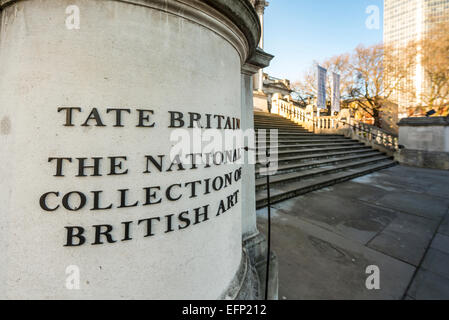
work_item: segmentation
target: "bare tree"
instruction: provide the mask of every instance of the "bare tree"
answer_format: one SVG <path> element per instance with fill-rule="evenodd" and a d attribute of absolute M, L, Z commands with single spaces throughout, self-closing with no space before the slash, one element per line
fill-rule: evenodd
<path fill-rule="evenodd" d="M 424 79 L 426 84 L 421 94 L 420 101 L 426 106 L 437 109 L 449 100 L 449 22 L 437 24 L 423 40 L 418 43 L 419 58 L 424 72 Z"/>
<path fill-rule="evenodd" d="M 381 122 L 380 118 L 382 109 L 386 107 L 388 101 L 394 92 L 403 92 L 407 86 L 407 75 L 414 62 L 410 57 L 414 54 L 411 47 L 407 47 L 405 50 L 392 47 L 387 47 L 381 44 L 368 47 L 360 46 L 356 48 L 351 60 L 351 67 L 353 78 L 352 88 L 350 90 L 350 95 L 353 100 L 357 102 L 358 107 L 373 117 L 375 126 L 381 127 Z"/>
<path fill-rule="evenodd" d="M 301 92 L 302 97 L 310 97 L 315 98 L 317 95 L 317 76 L 316 63 L 328 70 L 327 84 L 326 88 L 327 92 L 326 93 L 329 98 L 331 97 L 331 73 L 334 72 L 340 75 L 341 88 L 340 91 L 342 97 L 347 96 L 348 94 L 348 90 L 351 86 L 350 58 L 350 54 L 349 53 L 334 56 L 320 63 L 315 62 L 305 73 L 302 80 L 294 83 L 293 86 L 297 92 Z"/>
<path fill-rule="evenodd" d="M 323 62 L 323 66 L 328 70 L 327 89 L 327 96 L 331 98 L 332 92 L 332 79 L 331 75 L 333 72 L 340 75 L 340 93 L 341 97 L 348 97 L 352 86 L 353 80 L 351 64 L 351 56 L 348 52 L 344 54 L 334 56 L 327 60 Z"/>
<path fill-rule="evenodd" d="M 300 107 L 305 108 L 308 104 L 309 100 L 309 96 L 300 91 L 296 90 L 294 89 L 292 85 L 293 91 L 291 94 L 291 96 L 293 99 Z"/>
<path fill-rule="evenodd" d="M 321 63 L 322 66 L 328 69 L 329 73 L 335 72 L 341 75 L 341 95 L 343 99 L 351 102 L 349 105 L 353 108 L 366 113 L 374 119 L 374 125 L 381 127 L 381 115 L 389 113 L 389 109 L 392 105 L 389 101 L 393 94 L 403 93 L 407 91 L 410 92 L 410 77 L 406 77 L 414 67 L 416 63 L 416 47 L 412 46 L 401 48 L 379 44 L 367 47 L 363 46 L 358 46 L 352 54 L 346 54 L 335 56 Z M 315 97 L 317 93 L 316 68 L 312 66 L 305 74 L 302 80 L 294 84 L 296 90 L 302 92 L 304 96 L 310 96 Z M 330 98 L 331 92 L 331 77 L 328 77 L 327 93 Z"/>
<path fill-rule="evenodd" d="M 314 98 L 318 95 L 317 94 L 316 72 L 314 67 L 310 67 L 304 74 L 302 79 L 292 84 L 292 88 L 302 97 L 307 99 L 308 98 Z"/>

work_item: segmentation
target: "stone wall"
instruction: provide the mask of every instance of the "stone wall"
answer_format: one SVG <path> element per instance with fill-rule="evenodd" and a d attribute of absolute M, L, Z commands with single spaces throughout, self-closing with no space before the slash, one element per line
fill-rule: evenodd
<path fill-rule="evenodd" d="M 420 117 L 418 118 L 404 118 L 399 123 L 399 142 L 401 149 L 398 153 L 396 158 L 400 163 L 408 165 L 429 168 L 449 170 L 449 117 Z"/>

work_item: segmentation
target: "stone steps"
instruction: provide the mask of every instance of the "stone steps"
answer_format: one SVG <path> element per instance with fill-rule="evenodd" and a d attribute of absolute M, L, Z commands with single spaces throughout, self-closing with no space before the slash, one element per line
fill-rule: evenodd
<path fill-rule="evenodd" d="M 365 145 L 364 144 L 359 142 L 354 142 L 348 141 L 350 142 L 339 142 L 331 143 L 333 142 L 320 143 L 302 144 L 280 145 L 275 145 L 271 146 L 272 149 L 273 148 L 277 148 L 280 152 L 288 150 L 312 149 L 322 148 L 335 147 L 356 146 L 360 147 Z M 270 148 L 270 147 L 270 146 L 266 146 L 266 148 Z"/>
<path fill-rule="evenodd" d="M 280 123 L 266 123 L 268 124 L 258 123 L 256 121 L 255 126 L 257 126 L 259 128 L 277 128 L 284 129 L 282 128 L 292 129 L 303 130 L 307 130 L 301 126 L 295 125 L 296 124 L 288 125 L 284 125 Z"/>
<path fill-rule="evenodd" d="M 270 185 L 271 201 L 272 204 L 280 202 L 284 200 L 323 188 L 342 182 L 346 181 L 380 170 L 395 166 L 397 163 L 392 160 L 388 160 L 369 165 L 330 174 L 324 174 L 314 178 L 305 179 L 301 181 L 296 181 L 282 185 L 281 188 Z M 260 190 L 256 192 L 256 205 L 257 209 L 264 208 L 267 204 L 267 199 L 266 190 Z M 271 180 L 274 177 L 270 177 Z"/>
<path fill-rule="evenodd" d="M 327 159 L 332 157 L 347 156 L 352 155 L 372 153 L 374 151 L 369 148 L 359 150 L 357 149 L 348 151 L 340 152 L 323 152 L 315 153 L 304 155 L 296 156 L 286 155 L 282 157 L 278 157 L 276 162 L 281 163 L 295 163 L 314 160 Z"/>
<path fill-rule="evenodd" d="M 320 143 L 339 142 L 349 142 L 347 141 L 357 142 L 357 140 L 350 140 L 343 138 L 339 137 L 339 138 L 330 139 L 318 137 L 314 139 L 298 139 L 294 140 L 286 139 L 279 139 L 277 140 L 277 144 L 286 145 L 290 145 L 309 143 Z M 270 140 L 262 140 L 260 141 L 256 141 L 257 144 L 264 144 L 268 146 L 270 146 Z"/>
<path fill-rule="evenodd" d="M 380 154 L 374 151 L 372 153 L 368 154 L 343 157 L 333 157 L 323 160 L 303 162 L 291 164 L 278 165 L 278 166 L 275 170 L 271 170 L 272 174 L 276 175 L 280 175 L 284 173 L 296 172 L 304 170 L 317 168 L 321 167 L 325 167 L 342 164 L 349 164 L 343 168 L 349 167 L 354 164 L 354 165 L 358 165 L 360 163 L 368 161 L 369 162 L 373 162 L 390 159 L 388 156 Z M 259 168 L 263 168 L 262 164 L 256 167 L 256 178 L 260 178 L 260 176 L 257 172 Z"/>
<path fill-rule="evenodd" d="M 317 135 L 313 133 L 307 131 L 305 132 L 284 132 L 280 131 L 279 133 L 278 131 L 278 137 L 287 138 L 291 138 L 310 137 L 316 137 L 321 138 L 326 137 L 324 138 L 335 137 L 342 138 L 342 136 L 340 135 L 331 135 L 333 134 L 325 135 L 326 134 Z M 265 136 L 270 139 L 270 135 L 269 132 L 266 132 Z M 260 136 L 260 132 L 256 131 L 256 136 Z"/>
<path fill-rule="evenodd" d="M 263 123 L 261 124 L 266 123 L 270 124 L 273 123 L 278 123 L 288 125 L 295 125 L 295 123 L 291 122 L 285 122 L 286 119 L 269 119 L 271 118 L 263 119 L 257 119 L 257 118 L 253 121 L 258 124 Z"/>
<path fill-rule="evenodd" d="M 311 133 L 304 129 L 287 129 L 275 127 L 268 128 L 266 127 L 258 127 L 259 131 L 261 129 L 268 131 L 275 131 L 279 133 L 287 134 L 290 133 L 296 134 L 301 133 L 305 133 L 303 134 L 309 133 Z"/>
<path fill-rule="evenodd" d="M 365 145 L 357 140 L 352 140 L 341 135 L 327 135 L 310 133 L 302 127 L 287 119 L 274 115 L 259 115 L 255 112 L 255 129 L 279 129 L 277 139 L 270 146 L 270 134 L 266 135 L 261 142 L 256 140 L 256 152 L 258 159 L 264 159 L 265 151 L 257 147 L 264 144 L 268 147 L 276 148 L 276 152 L 271 151 L 272 161 L 276 161 L 277 167 L 270 177 L 271 202 L 275 203 L 309 192 L 370 173 L 379 170 L 390 167 L 396 164 L 390 157 Z M 258 209 L 267 205 L 266 175 L 260 173 L 266 170 L 262 164 L 256 164 L 256 205 Z"/>
<path fill-rule="evenodd" d="M 274 123 L 276 122 L 265 123 L 255 122 L 255 126 L 258 128 L 271 128 L 286 129 L 305 130 L 307 130 L 301 126 L 294 124 L 295 123 L 290 124 Z"/>
<path fill-rule="evenodd" d="M 305 130 L 306 129 L 301 126 L 299 126 L 293 123 L 291 124 L 284 124 L 280 122 L 276 123 L 277 122 L 271 122 L 267 123 L 261 122 L 255 122 L 255 126 L 263 128 L 264 127 L 271 127 L 286 128 L 290 128 L 301 129 Z"/>
<path fill-rule="evenodd" d="M 323 148 L 303 149 L 296 149 L 280 151 L 275 152 L 271 152 L 271 155 L 277 155 L 279 158 L 292 156 L 297 155 L 302 155 L 313 154 L 319 152 L 324 153 L 341 152 L 346 151 L 348 152 L 356 150 L 372 150 L 369 146 L 364 146 L 354 145 L 356 146 L 336 147 Z M 258 152 L 255 154 L 259 157 L 265 156 L 265 152 Z"/>
<path fill-rule="evenodd" d="M 354 162 L 338 164 L 336 165 L 330 165 L 323 167 L 317 167 L 310 170 L 306 170 L 283 173 L 274 175 L 270 175 L 270 187 L 286 184 L 296 181 L 301 181 L 307 178 L 311 178 L 323 175 L 323 174 L 340 172 L 346 169 L 351 168 L 356 168 L 371 164 L 372 161 L 375 161 L 379 159 L 370 159 L 368 160 L 362 160 Z M 255 171 L 259 176 L 256 180 L 256 191 L 262 190 L 266 190 L 266 174 L 265 176 L 266 168 L 261 168 Z M 381 160 L 384 161 L 390 160 L 392 159 L 384 158 Z"/>

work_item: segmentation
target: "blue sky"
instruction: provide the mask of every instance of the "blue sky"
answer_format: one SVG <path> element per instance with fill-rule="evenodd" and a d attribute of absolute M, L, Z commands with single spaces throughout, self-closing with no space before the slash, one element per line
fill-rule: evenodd
<path fill-rule="evenodd" d="M 359 44 L 371 45 L 382 42 L 383 34 L 383 0 L 269 0 L 270 4 L 265 10 L 265 39 L 264 48 L 267 52 L 276 55 L 270 67 L 265 70 L 272 76 L 280 78 L 287 78 L 292 81 L 299 80 L 310 65 L 315 61 L 320 61 L 335 55 L 352 51 Z M 369 29 L 365 24 L 370 15 L 366 11 L 369 6 L 378 6 L 380 15 L 379 29 Z"/>

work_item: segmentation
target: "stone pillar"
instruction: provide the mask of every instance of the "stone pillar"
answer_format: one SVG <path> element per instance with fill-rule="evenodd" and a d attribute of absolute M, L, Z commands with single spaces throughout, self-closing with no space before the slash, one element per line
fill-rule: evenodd
<path fill-rule="evenodd" d="M 399 123 L 399 143 L 400 149 L 397 153 L 396 160 L 402 164 L 420 167 L 438 169 L 449 170 L 449 121 L 448 117 L 419 117 L 415 118 L 402 118 Z"/>
<path fill-rule="evenodd" d="M 256 217 L 255 180 L 255 165 L 254 160 L 246 158 L 243 168 L 243 174 L 242 179 L 244 183 L 242 190 L 243 208 L 242 229 L 243 245 L 248 255 L 252 265 L 257 272 L 260 284 L 260 294 L 259 298 L 263 298 L 265 290 L 265 286 L 267 247 L 267 243 L 265 237 L 258 231 Z M 258 49 L 255 55 L 242 67 L 242 130 L 254 129 L 253 97 L 252 77 L 260 68 L 267 67 L 274 57 Z M 268 298 L 273 299 L 278 299 L 278 269 L 276 256 L 272 252 L 271 257 L 271 265 Z M 247 147 L 253 148 L 256 146 L 246 144 Z"/>
<path fill-rule="evenodd" d="M 258 16 L 246 0 L 132 0 L 128 1 L 74 0 L 0 0 L 0 201 L 2 205 L 0 219 L 0 298 L 93 299 L 184 299 L 255 298 L 261 295 L 256 286 L 257 276 L 242 245 L 242 231 L 243 197 L 247 198 L 250 181 L 239 164 L 205 165 L 206 153 L 193 163 L 187 164 L 170 154 L 177 143 L 176 128 L 192 136 L 195 125 L 223 132 L 237 130 L 241 118 L 250 126 L 251 120 L 242 114 L 242 66 L 255 55 L 260 33 Z"/>
<path fill-rule="evenodd" d="M 264 49 L 264 13 L 265 9 L 269 4 L 267 1 L 263 0 L 255 0 L 255 1 L 254 5 L 260 21 L 261 29 L 261 35 L 259 43 L 259 48 Z M 263 91 L 263 68 L 262 68 L 258 71 L 257 76 L 257 90 L 261 92 Z"/>
<path fill-rule="evenodd" d="M 273 97 L 272 93 L 268 93 L 267 96 L 267 108 L 269 113 L 272 113 L 272 101 Z"/>
<path fill-rule="evenodd" d="M 242 212 L 244 213 L 242 217 L 242 232 L 243 240 L 253 235 L 258 233 L 256 222 L 255 206 L 256 202 L 255 195 L 255 165 L 250 163 L 249 155 L 251 154 L 250 151 L 245 152 L 245 162 L 243 169 L 242 180 L 247 182 L 242 190 Z M 241 123 L 243 131 L 254 129 L 253 98 L 252 94 L 253 88 L 252 82 L 253 70 L 245 66 L 242 70 L 242 114 Z M 245 147 L 253 147 L 246 142 Z"/>

